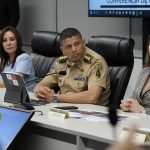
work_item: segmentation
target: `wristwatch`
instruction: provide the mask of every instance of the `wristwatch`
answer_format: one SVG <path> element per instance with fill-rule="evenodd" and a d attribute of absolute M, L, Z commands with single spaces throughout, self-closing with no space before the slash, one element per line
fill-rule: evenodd
<path fill-rule="evenodd" d="M 58 98 L 58 94 L 56 94 L 52 96 L 51 102 L 56 103 L 58 103 L 59 99 Z"/>

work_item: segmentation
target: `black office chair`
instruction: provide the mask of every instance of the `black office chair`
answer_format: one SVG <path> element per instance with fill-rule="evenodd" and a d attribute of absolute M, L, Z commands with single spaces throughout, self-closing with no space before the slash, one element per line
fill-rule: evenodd
<path fill-rule="evenodd" d="M 31 56 L 32 57 L 35 71 L 35 76 L 39 78 L 40 79 L 42 78 L 49 72 L 53 65 L 57 57 L 61 56 L 62 55 L 59 44 L 59 33 L 55 32 L 47 31 L 35 31 L 33 34 L 33 36 L 31 42 L 32 51 Z"/>
<path fill-rule="evenodd" d="M 129 81 L 132 71 L 134 63 L 133 50 L 134 44 L 134 40 L 121 37 L 109 36 L 92 36 L 89 40 L 87 46 L 98 53 L 104 57 L 107 62 L 109 66 L 110 82 L 111 96 L 110 94 L 109 102 L 108 106 L 113 106 L 117 108 L 120 108 L 120 103 L 123 98 Z"/>

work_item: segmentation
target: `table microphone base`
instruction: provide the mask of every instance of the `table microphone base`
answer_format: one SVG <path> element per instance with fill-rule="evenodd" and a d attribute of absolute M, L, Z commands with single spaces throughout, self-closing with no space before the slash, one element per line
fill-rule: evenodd
<path fill-rule="evenodd" d="M 27 104 L 13 104 L 13 107 L 23 109 L 30 110 L 34 110 L 35 109 L 32 105 L 25 103 Z"/>

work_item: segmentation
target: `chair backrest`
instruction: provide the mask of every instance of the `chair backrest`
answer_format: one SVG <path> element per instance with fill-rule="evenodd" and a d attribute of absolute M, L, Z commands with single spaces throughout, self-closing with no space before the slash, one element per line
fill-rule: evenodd
<path fill-rule="evenodd" d="M 59 38 L 59 33 L 55 32 L 47 31 L 35 31 L 33 34 L 31 42 L 32 51 L 31 56 L 32 57 L 35 71 L 35 76 L 39 78 L 42 78 L 49 72 L 53 65 L 57 57 L 61 56 L 62 54 L 60 49 Z"/>
<path fill-rule="evenodd" d="M 134 44 L 134 40 L 132 39 L 128 39 L 123 37 L 109 36 L 92 36 L 89 40 L 87 46 L 98 53 L 103 56 L 108 64 L 109 68 L 110 80 L 110 84 L 111 94 L 109 100 L 109 105 L 107 106 L 111 106 L 110 105 L 115 107 L 118 108 L 120 107 L 120 103 L 123 98 L 129 81 L 132 71 L 134 63 L 133 50 Z"/>

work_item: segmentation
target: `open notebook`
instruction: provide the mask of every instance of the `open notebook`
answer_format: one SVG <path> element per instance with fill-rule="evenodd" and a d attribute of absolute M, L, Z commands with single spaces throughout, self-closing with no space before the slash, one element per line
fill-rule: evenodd
<path fill-rule="evenodd" d="M 2 106 L 0 106 L 0 150 L 5 150 L 12 149 L 10 148 L 14 145 L 15 141 L 19 134 L 23 129 L 23 128 L 28 121 L 29 121 L 32 116 L 34 112 L 32 111 L 23 110 L 19 109 L 13 108 Z"/>
<path fill-rule="evenodd" d="M 21 104 L 27 107 L 27 109 L 33 109 L 35 108 L 31 106 L 34 106 L 43 105 L 47 103 L 46 101 L 37 100 L 33 99 L 30 99 L 25 83 L 23 78 L 20 74 L 12 73 L 1 73 L 2 78 L 6 88 L 6 92 L 4 97 L 4 101 L 7 102 L 15 104 Z"/>

